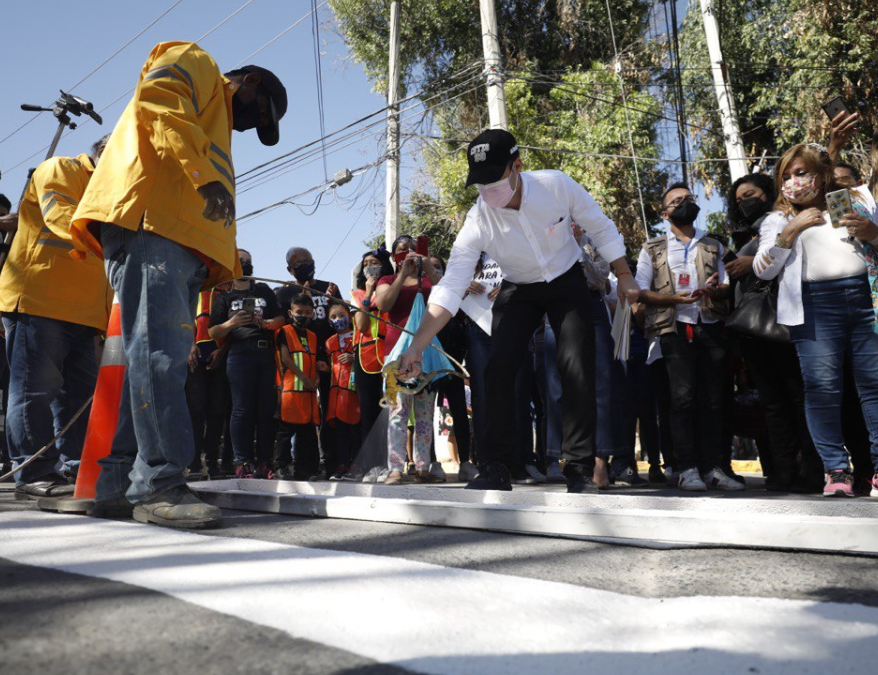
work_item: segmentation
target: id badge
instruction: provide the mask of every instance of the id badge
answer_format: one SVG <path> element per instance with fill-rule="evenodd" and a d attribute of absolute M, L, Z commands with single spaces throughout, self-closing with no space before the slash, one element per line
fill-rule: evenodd
<path fill-rule="evenodd" d="M 683 287 L 688 287 L 690 284 L 690 273 L 680 273 L 678 276 L 678 281 L 677 286 L 678 288 Z"/>

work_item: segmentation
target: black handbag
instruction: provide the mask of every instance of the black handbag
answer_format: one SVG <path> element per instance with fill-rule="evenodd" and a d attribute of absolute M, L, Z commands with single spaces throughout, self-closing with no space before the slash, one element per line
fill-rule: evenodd
<path fill-rule="evenodd" d="M 763 339 L 775 342 L 790 343 L 789 329 L 785 326 L 777 323 L 777 293 L 778 285 L 776 280 L 768 281 L 759 280 L 752 284 L 742 295 L 735 309 L 729 317 L 725 324 L 727 328 L 747 336 Z"/>

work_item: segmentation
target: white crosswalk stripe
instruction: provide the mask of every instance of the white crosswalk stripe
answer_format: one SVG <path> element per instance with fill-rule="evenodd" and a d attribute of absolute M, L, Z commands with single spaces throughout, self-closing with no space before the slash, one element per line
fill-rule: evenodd
<path fill-rule="evenodd" d="M 878 630 L 878 609 L 863 606 L 763 598 L 703 597 L 648 599 L 554 582 L 453 568 L 390 557 L 298 547 L 250 539 L 207 536 L 134 524 L 28 512 L 0 512 L 0 557 L 17 562 L 131 584 L 382 662 L 436 675 L 521 675 L 595 672 L 668 674 L 699 670 L 710 673 L 823 673 L 841 661 L 849 672 L 873 672 L 872 658 Z"/>

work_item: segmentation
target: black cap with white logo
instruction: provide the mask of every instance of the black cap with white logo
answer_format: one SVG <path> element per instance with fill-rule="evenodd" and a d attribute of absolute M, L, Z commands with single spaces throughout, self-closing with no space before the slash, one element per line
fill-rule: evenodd
<path fill-rule="evenodd" d="M 511 133 L 502 129 L 492 129 L 481 132 L 468 146 L 467 155 L 469 171 L 466 183 L 467 187 L 473 184 L 485 185 L 496 182 L 502 178 L 509 163 L 519 157 L 519 150 L 515 139 Z"/>

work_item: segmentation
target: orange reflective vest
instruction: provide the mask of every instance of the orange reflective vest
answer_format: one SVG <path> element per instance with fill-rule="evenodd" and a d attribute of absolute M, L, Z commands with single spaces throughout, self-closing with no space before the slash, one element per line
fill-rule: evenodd
<path fill-rule="evenodd" d="M 284 376 L 281 397 L 281 421 L 292 424 L 313 424 L 318 425 L 320 421 L 317 392 L 307 391 L 300 379 L 294 375 L 292 371 L 286 370 Z M 298 333 L 293 326 L 287 325 L 282 328 L 293 363 L 313 381 L 317 382 L 316 355 L 317 340 L 314 333 L 308 330 L 304 341 L 300 340 Z"/>
<path fill-rule="evenodd" d="M 201 291 L 198 298 L 196 318 L 195 343 L 211 342 L 215 342 L 220 346 L 223 341 L 215 340 L 209 336 L 210 315 L 213 301 L 217 295 L 226 292 L 223 288 L 214 288 L 208 291 Z"/>
<path fill-rule="evenodd" d="M 341 422 L 352 425 L 358 424 L 360 420 L 360 408 L 354 379 L 353 362 L 344 364 L 339 361 L 339 356 L 344 353 L 353 354 L 354 344 L 352 339 L 343 347 L 337 334 L 330 337 L 326 342 L 326 349 L 330 355 L 332 370 L 332 376 L 327 415 L 327 421 L 331 422 L 337 419 Z"/>
<path fill-rule="evenodd" d="M 386 333 L 385 324 L 377 319 L 370 311 L 370 334 L 365 334 L 355 329 L 354 339 L 361 367 L 365 373 L 372 374 L 381 373 L 384 365 L 384 342 Z M 358 306 L 362 307 L 365 291 L 357 289 L 352 291 L 352 296 Z M 381 314 L 381 318 L 386 318 L 387 314 Z"/>

